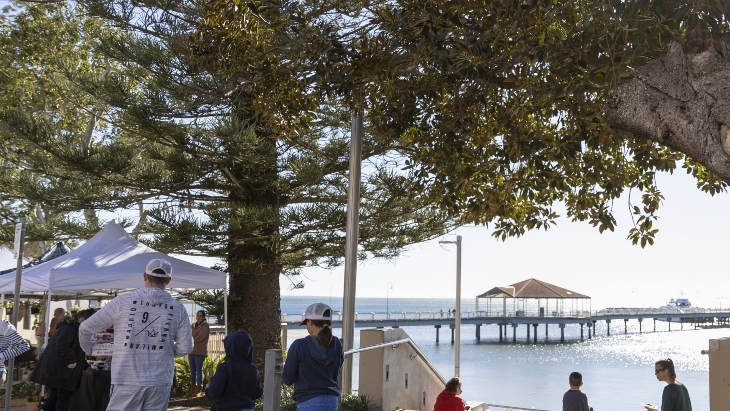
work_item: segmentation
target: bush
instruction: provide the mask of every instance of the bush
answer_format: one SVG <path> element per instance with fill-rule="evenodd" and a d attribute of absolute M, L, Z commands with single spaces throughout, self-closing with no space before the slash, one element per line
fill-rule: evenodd
<path fill-rule="evenodd" d="M 175 376 L 177 381 L 179 392 L 183 394 L 189 392 L 191 384 L 191 375 L 190 366 L 188 362 L 185 358 L 181 357 L 177 357 L 175 360 Z"/>
<path fill-rule="evenodd" d="M 12 387 L 12 398 L 26 398 L 33 397 L 37 393 L 39 389 L 39 385 L 32 382 L 26 381 L 20 381 L 22 382 L 15 383 Z"/>
<path fill-rule="evenodd" d="M 344 395 L 342 395 L 339 410 L 342 411 L 373 411 L 376 407 L 366 395 Z M 296 404 L 293 399 L 293 386 L 282 385 L 281 396 L 281 411 L 296 411 Z M 255 411 L 263 411 L 263 399 L 256 400 Z"/>
<path fill-rule="evenodd" d="M 375 405 L 373 403 L 370 398 L 365 395 L 343 395 L 341 399 L 340 408 L 341 411 L 371 411 L 375 409 Z"/>
<path fill-rule="evenodd" d="M 215 359 L 211 359 L 210 357 L 205 357 L 203 364 L 203 386 L 207 385 L 210 381 L 215 373 L 219 364 L 225 360 L 225 355 L 222 355 Z"/>

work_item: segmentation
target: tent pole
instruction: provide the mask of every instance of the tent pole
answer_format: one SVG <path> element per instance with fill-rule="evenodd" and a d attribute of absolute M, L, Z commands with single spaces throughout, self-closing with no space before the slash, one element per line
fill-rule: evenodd
<path fill-rule="evenodd" d="M 46 305 L 44 325 L 45 330 L 44 341 L 43 347 L 47 346 L 49 337 L 50 327 L 49 317 L 50 315 L 51 296 L 51 292 L 49 289 Z M 45 389 L 45 385 L 41 385 L 41 390 L 40 397 L 44 399 Z M 38 347 L 39 353 L 42 347 Z"/>

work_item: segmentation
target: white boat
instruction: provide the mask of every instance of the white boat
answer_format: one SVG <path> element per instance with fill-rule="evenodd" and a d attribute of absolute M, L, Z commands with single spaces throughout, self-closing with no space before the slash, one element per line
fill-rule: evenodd
<path fill-rule="evenodd" d="M 659 307 L 661 308 L 659 309 L 666 310 L 669 312 L 683 312 L 690 311 L 692 307 L 691 302 L 686 298 L 679 298 L 675 299 L 670 299 L 667 305 Z"/>
<path fill-rule="evenodd" d="M 672 298 L 666 305 L 659 307 L 660 314 L 681 314 L 702 311 L 693 307 L 689 299 L 685 298 Z M 678 317 L 664 317 L 660 316 L 656 319 L 664 321 L 679 322 L 682 320 Z"/>

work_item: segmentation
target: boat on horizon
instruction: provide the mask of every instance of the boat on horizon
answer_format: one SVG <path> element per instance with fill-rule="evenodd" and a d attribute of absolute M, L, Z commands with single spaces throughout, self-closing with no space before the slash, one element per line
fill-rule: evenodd
<path fill-rule="evenodd" d="M 680 314 L 696 312 L 701 312 L 704 310 L 693 307 L 691 302 L 686 298 L 671 298 L 669 302 L 665 305 L 658 308 L 662 314 Z M 677 322 L 681 322 L 681 319 L 678 317 L 659 317 L 658 320 L 663 321 Z"/>

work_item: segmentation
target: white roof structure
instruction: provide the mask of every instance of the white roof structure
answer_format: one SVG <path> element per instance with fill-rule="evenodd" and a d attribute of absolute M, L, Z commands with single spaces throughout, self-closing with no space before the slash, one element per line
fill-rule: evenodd
<path fill-rule="evenodd" d="M 149 259 L 160 258 L 168 260 L 172 266 L 172 279 L 167 289 L 174 291 L 180 291 L 204 289 L 227 289 L 226 273 L 172 257 L 145 246 L 132 237 L 116 222 L 112 221 L 89 240 L 69 253 L 50 261 L 23 270 L 20 293 L 42 293 L 49 290 L 55 297 L 68 296 L 109 295 L 142 287 L 144 269 Z M 0 293 L 13 293 L 15 285 L 15 273 L 0 276 Z"/>

